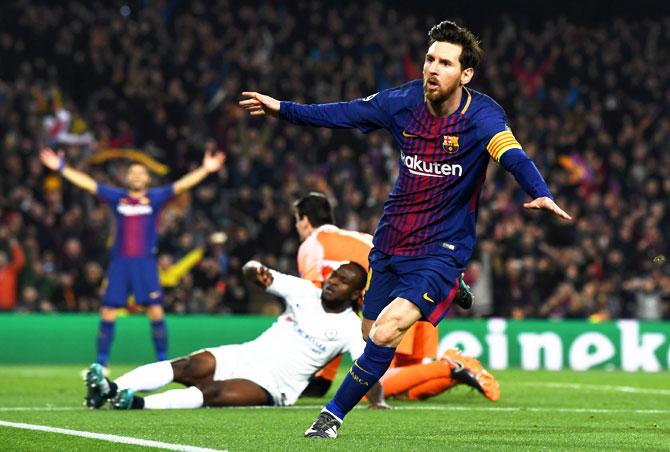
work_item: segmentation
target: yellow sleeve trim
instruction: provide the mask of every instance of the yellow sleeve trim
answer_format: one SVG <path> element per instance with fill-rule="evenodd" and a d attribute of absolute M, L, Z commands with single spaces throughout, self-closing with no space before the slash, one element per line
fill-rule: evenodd
<path fill-rule="evenodd" d="M 521 149 L 521 146 L 514 136 L 511 131 L 505 130 L 494 135 L 489 142 L 486 148 L 493 159 L 498 163 L 503 153 L 510 149 L 516 148 Z"/>

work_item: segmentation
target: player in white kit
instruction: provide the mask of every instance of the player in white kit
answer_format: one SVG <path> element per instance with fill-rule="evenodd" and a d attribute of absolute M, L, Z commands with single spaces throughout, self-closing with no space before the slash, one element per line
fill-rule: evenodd
<path fill-rule="evenodd" d="M 110 399 L 113 409 L 158 409 L 195 408 L 206 406 L 293 405 L 307 385 L 311 376 L 340 353 L 349 353 L 354 360 L 362 353 L 365 346 L 361 332 L 361 321 L 351 307 L 357 305 L 364 289 L 367 277 L 365 269 L 358 264 L 351 262 L 341 266 L 331 274 L 320 290 L 309 281 L 277 272 L 252 261 L 244 266 L 245 276 L 286 301 L 286 309 L 276 322 L 256 339 L 246 343 L 205 349 L 181 359 L 157 362 L 139 367 L 113 381 L 104 378 L 99 364 L 92 364 L 88 371 L 96 375 L 87 386 L 86 406 L 98 409 Z M 386 408 L 381 385 L 377 383 L 370 389 L 368 396 L 371 408 Z M 143 397 L 134 394 L 138 391 L 154 391 L 172 382 L 184 384 L 187 389 L 177 389 Z"/>

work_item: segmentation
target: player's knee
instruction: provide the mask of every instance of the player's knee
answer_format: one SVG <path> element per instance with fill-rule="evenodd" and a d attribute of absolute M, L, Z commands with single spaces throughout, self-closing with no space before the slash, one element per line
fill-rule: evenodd
<path fill-rule="evenodd" d="M 147 314 L 150 320 L 155 322 L 158 321 L 163 320 L 164 316 L 164 310 L 162 306 L 163 305 L 150 305 L 147 310 Z"/>
<path fill-rule="evenodd" d="M 204 406 L 220 406 L 224 405 L 223 401 L 223 390 L 215 385 L 209 385 L 201 389 L 203 396 L 203 402 Z"/>
<path fill-rule="evenodd" d="M 192 385 L 191 380 L 189 376 L 189 371 L 191 368 L 191 362 L 190 358 L 183 358 L 171 362 L 173 373 L 173 377 L 174 381 L 178 382 L 183 384 Z"/>
<path fill-rule="evenodd" d="M 382 346 L 395 346 L 400 340 L 402 338 L 403 332 L 400 328 L 400 323 L 397 319 L 391 318 L 389 319 L 379 320 L 375 322 L 370 331 L 369 334 L 370 339 L 376 344 Z"/>
<path fill-rule="evenodd" d="M 202 379 L 202 377 L 197 360 L 192 356 L 178 360 L 171 362 L 174 377 L 174 381 L 189 386 L 197 386 Z"/>
<path fill-rule="evenodd" d="M 108 322 L 112 322 L 116 320 L 117 313 L 117 309 L 113 308 L 103 307 L 100 312 L 101 319 L 104 321 Z"/>

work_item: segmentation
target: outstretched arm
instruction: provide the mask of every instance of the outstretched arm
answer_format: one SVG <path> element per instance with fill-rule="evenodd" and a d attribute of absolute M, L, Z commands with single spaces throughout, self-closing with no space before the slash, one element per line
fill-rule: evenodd
<path fill-rule="evenodd" d="M 279 116 L 280 108 L 280 101 L 269 96 L 255 92 L 245 92 L 247 91 L 241 93 L 246 99 L 239 102 L 239 105 L 253 116 L 271 116 L 275 117 Z"/>
<path fill-rule="evenodd" d="M 207 149 L 202 165 L 198 168 L 190 172 L 178 180 L 173 184 L 173 188 L 176 195 L 182 194 L 201 182 L 211 173 L 219 171 L 225 162 L 225 154 L 220 151 L 213 153 Z"/>
<path fill-rule="evenodd" d="M 87 174 L 66 165 L 63 151 L 59 149 L 58 154 L 50 148 L 46 147 L 40 150 L 40 160 L 46 167 L 61 174 L 64 178 L 72 183 L 76 186 L 85 190 L 95 195 L 97 191 L 97 182 Z"/>
<path fill-rule="evenodd" d="M 389 115 L 383 107 L 378 94 L 348 102 L 303 105 L 298 103 L 286 101 L 280 101 L 269 96 L 255 92 L 243 92 L 242 96 L 247 98 L 238 103 L 243 109 L 249 111 L 252 116 L 273 116 L 300 125 L 306 125 L 318 127 L 341 128 L 356 128 L 362 131 L 366 132 L 388 126 L 389 120 Z"/>
<path fill-rule="evenodd" d="M 533 197 L 533 201 L 525 203 L 522 206 L 527 209 L 539 209 L 546 210 L 564 220 L 571 221 L 572 217 L 564 211 L 555 203 L 547 186 L 532 160 L 520 149 L 515 148 L 506 151 L 500 157 L 499 163 L 508 171 L 513 174 L 516 180 L 529 195 Z"/>

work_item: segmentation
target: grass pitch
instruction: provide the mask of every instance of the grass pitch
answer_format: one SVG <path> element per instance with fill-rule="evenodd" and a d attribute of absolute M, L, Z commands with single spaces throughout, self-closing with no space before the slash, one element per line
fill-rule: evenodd
<path fill-rule="evenodd" d="M 465 387 L 457 387 L 436 398 L 423 402 L 390 402 L 396 409 L 386 412 L 358 408 L 348 416 L 337 440 L 308 440 L 301 436 L 327 399 L 302 399 L 292 408 L 242 408 L 165 411 L 112 411 L 105 409 L 92 411 L 82 407 L 84 388 L 80 373 L 83 366 L 0 366 L 0 421 L 22 423 L 152 440 L 181 445 L 233 451 L 372 450 L 394 451 L 433 450 L 670 450 L 670 379 L 668 373 L 650 374 L 594 371 L 590 372 L 534 372 L 512 371 L 496 372 L 502 388 L 502 399 L 494 404 Z M 71 451 L 146 450 L 150 448 L 53 433 L 12 428 L 0 425 L 0 450 L 25 451 L 66 450 Z M 130 368 L 116 367 L 112 370 L 117 377 Z"/>

